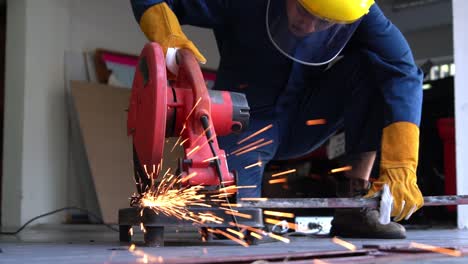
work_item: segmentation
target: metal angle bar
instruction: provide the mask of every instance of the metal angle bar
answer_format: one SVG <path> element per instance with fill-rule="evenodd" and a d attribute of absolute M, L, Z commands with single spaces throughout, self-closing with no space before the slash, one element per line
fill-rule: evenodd
<path fill-rule="evenodd" d="M 365 208 L 363 207 L 372 208 L 377 208 L 380 202 L 380 198 L 289 198 L 275 198 L 259 201 L 242 201 L 237 204 L 243 207 L 270 208 Z M 452 196 L 428 196 L 424 197 L 425 206 L 436 206 L 459 205 L 468 205 L 468 195 L 460 195 L 458 196 L 454 195 Z"/>

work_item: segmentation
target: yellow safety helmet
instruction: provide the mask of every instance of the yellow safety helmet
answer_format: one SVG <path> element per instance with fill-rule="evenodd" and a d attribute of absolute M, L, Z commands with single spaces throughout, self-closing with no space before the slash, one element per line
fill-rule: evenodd
<path fill-rule="evenodd" d="M 299 3 L 310 13 L 320 18 L 338 23 L 343 23 L 345 24 L 352 23 L 356 21 L 368 13 L 370 8 L 374 4 L 374 0 L 298 0 Z"/>
<path fill-rule="evenodd" d="M 278 51 L 296 62 L 312 66 L 317 66 L 324 65 L 334 60 L 341 52 L 349 41 L 365 15 L 370 12 L 370 8 L 374 4 L 374 0 L 268 0 L 266 15 L 266 26 L 269 38 Z"/>

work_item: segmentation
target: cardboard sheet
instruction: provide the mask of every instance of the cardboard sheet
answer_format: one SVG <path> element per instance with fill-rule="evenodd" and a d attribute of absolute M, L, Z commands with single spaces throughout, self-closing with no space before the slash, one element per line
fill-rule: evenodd
<path fill-rule="evenodd" d="M 103 219 L 107 223 L 113 224 L 118 222 L 118 209 L 129 207 L 129 198 L 136 190 L 133 178 L 132 145 L 131 140 L 126 133 L 127 111 L 131 90 L 100 84 L 78 81 L 71 82 L 73 101 L 77 114 L 88 161 L 90 166 L 96 192 Z M 174 170 L 181 152 L 180 148 L 173 152 L 169 152 L 176 139 L 166 139 L 163 171 L 170 167 Z"/>
<path fill-rule="evenodd" d="M 130 90 L 86 82 L 72 81 L 72 95 L 74 100 L 74 104 L 77 114 L 89 164 L 91 168 L 92 175 L 103 219 L 107 223 L 118 223 L 117 219 L 118 209 L 128 207 L 129 205 L 129 198 L 135 190 L 133 178 L 133 174 L 131 150 L 131 142 L 126 133 L 126 110 L 128 106 L 130 94 Z"/>

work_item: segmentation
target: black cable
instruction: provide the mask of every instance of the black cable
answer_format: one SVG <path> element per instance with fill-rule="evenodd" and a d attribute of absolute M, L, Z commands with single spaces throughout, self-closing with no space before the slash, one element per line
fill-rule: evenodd
<path fill-rule="evenodd" d="M 108 228 L 116 232 L 120 231 L 111 225 L 107 224 L 106 225 L 100 217 L 88 210 L 78 207 L 72 206 L 70 207 L 66 207 L 59 209 L 43 214 L 40 215 L 33 218 L 28 221 L 17 230 L 13 232 L 0 232 L 0 235 L 16 235 L 22 231 L 25 227 L 34 221 L 41 218 L 63 211 L 76 210 L 85 212 L 85 213 L 99 221 L 99 224 L 103 224 L 104 225 Z"/>

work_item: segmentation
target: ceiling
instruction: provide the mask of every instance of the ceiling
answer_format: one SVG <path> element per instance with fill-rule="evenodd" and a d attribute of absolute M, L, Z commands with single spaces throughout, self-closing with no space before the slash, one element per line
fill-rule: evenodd
<path fill-rule="evenodd" d="M 444 25 L 452 25 L 452 0 L 376 0 L 376 1 L 384 12 L 386 16 L 404 32 L 414 31 L 428 29 Z"/>

